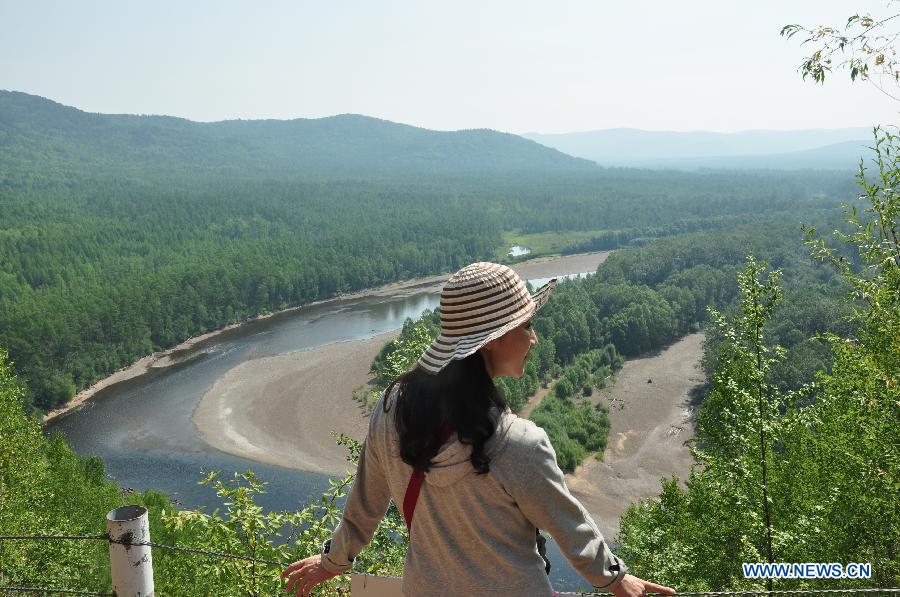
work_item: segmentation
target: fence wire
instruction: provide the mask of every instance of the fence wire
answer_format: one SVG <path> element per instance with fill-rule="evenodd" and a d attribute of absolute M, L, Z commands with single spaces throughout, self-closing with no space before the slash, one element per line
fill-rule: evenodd
<path fill-rule="evenodd" d="M 7 540 L 106 540 L 108 536 L 104 534 L 102 535 L 27 535 L 5 536 L 0 536 L 0 541 Z"/>
<path fill-rule="evenodd" d="M 0 543 L 4 540 L 99 540 L 127 546 L 142 546 L 177 552 L 239 560 L 262 563 L 280 567 L 287 567 L 291 562 L 283 562 L 252 557 L 248 556 L 195 548 L 180 547 L 152 542 L 131 541 L 112 538 L 106 534 L 100 535 L 61 535 L 57 536 L 41 535 L 0 536 Z"/>
<path fill-rule="evenodd" d="M 189 548 L 160 544 L 152 542 L 137 542 L 108 538 L 109 542 L 129 546 L 143 546 L 178 552 L 216 557 L 262 563 L 280 567 L 286 567 L 291 563 L 288 563 L 246 556 L 196 548 Z"/>
<path fill-rule="evenodd" d="M 96 592 L 74 589 L 52 588 L 26 587 L 9 586 L 0 586 L 0 592 L 15 592 L 48 593 L 56 593 L 69 594 L 86 595 L 108 597 L 116 597 L 116 593 Z"/>

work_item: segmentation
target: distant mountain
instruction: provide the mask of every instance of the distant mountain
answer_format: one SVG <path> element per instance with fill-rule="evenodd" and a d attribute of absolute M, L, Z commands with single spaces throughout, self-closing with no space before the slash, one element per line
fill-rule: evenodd
<path fill-rule="evenodd" d="M 715 168 L 732 170 L 749 169 L 798 170 L 805 169 L 834 170 L 857 170 L 860 158 L 868 158 L 871 152 L 867 149 L 872 143 L 867 141 L 848 141 L 802 151 L 764 154 L 659 160 L 652 160 L 639 164 L 643 167 L 690 170 Z"/>
<path fill-rule="evenodd" d="M 528 133 L 523 136 L 571 155 L 589 159 L 606 166 L 662 167 L 675 168 L 770 168 L 791 169 L 798 168 L 853 169 L 863 152 L 859 149 L 871 143 L 872 131 L 866 128 L 846 128 L 787 131 L 749 131 L 737 133 L 697 132 L 663 132 L 632 129 L 612 129 L 599 131 L 557 134 Z"/>
<path fill-rule="evenodd" d="M 12 169 L 49 168 L 66 170 L 92 168 L 117 171 L 177 173 L 201 170 L 235 174 L 272 173 L 315 176 L 412 175 L 481 172 L 590 171 L 597 168 L 592 162 L 570 156 L 518 136 L 484 129 L 449 132 L 434 131 L 352 114 L 316 119 L 225 121 L 205 124 L 167 116 L 116 115 L 88 113 L 40 97 L 18 92 L 0 91 L 0 176 L 5 169 L 3 163 Z"/>

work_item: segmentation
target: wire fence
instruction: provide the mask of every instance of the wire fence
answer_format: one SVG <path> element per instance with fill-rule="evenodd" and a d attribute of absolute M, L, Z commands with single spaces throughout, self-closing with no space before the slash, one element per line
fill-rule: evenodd
<path fill-rule="evenodd" d="M 116 593 L 98 592 L 74 589 L 35 587 L 13 586 L 0 586 L 0 592 L 15 593 L 50 594 L 68 594 L 85 595 L 109 597 L 116 597 Z"/>
<path fill-rule="evenodd" d="M 169 551 L 225 559 L 230 559 L 264 564 L 280 568 L 288 567 L 289 563 L 217 551 L 163 544 L 149 541 L 139 541 L 116 539 L 107 534 L 95 535 L 0 535 L 0 554 L 2 554 L 2 541 L 29 540 L 41 541 L 52 540 L 77 541 L 99 541 L 131 547 L 147 547 Z M 0 585 L 0 593 L 61 594 L 69 594 L 117 597 L 115 592 L 98 592 L 78 589 L 43 587 Z"/>
<path fill-rule="evenodd" d="M 146 541 L 135 541 L 113 538 L 107 534 L 95 535 L 0 535 L 0 555 L 3 541 L 28 540 L 52 540 L 99 541 L 131 547 L 147 547 L 179 553 L 259 563 L 282 568 L 287 567 L 289 563 L 258 558 L 242 555 L 203 549 L 169 545 Z M 771 596 L 788 597 L 810 595 L 865 595 L 869 597 L 892 597 L 900 595 L 900 588 L 846 588 L 840 589 L 756 590 L 704 592 L 679 592 L 678 595 L 688 597 L 723 597 L 727 596 L 740 597 Z M 117 597 L 115 592 L 97 592 L 78 589 L 0 585 L 0 593 L 65 594 Z M 556 594 L 561 597 L 602 595 L 606 593 L 565 592 Z"/>
<path fill-rule="evenodd" d="M 64 536 L 31 535 L 9 536 L 0 536 L 0 543 L 4 540 L 98 540 L 131 547 L 148 547 L 171 551 L 229 559 L 233 559 L 267 564 L 279 567 L 287 567 L 290 563 L 251 557 L 247 556 L 203 549 L 174 546 L 152 542 L 138 541 L 127 541 L 113 538 L 106 534 L 98 535 Z"/>

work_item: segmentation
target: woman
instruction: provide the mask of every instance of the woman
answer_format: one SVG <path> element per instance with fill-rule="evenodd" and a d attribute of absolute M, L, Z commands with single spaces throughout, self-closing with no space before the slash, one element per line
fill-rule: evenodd
<path fill-rule="evenodd" d="M 596 587 L 620 596 L 637 596 L 651 592 L 674 594 L 672 590 L 628 575 L 625 566 L 609 549 L 593 520 L 568 490 L 545 431 L 510 412 L 493 383 L 495 376 L 522 376 L 527 355 L 538 340 L 531 326 L 532 315 L 545 303 L 555 285 L 555 279 L 531 296 L 522 280 L 508 266 L 477 262 L 454 273 L 441 292 L 441 333 L 422 355 L 415 368 L 393 383 L 373 410 L 354 485 L 346 502 L 343 519 L 321 554 L 294 563 L 283 572 L 287 590 L 306 597 L 315 585 L 351 569 L 353 559 L 370 540 L 391 499 L 401 505 L 410 531 L 410 545 L 404 565 L 403 595 L 553 595 L 536 539 L 536 528 L 548 531 L 577 571 Z"/>

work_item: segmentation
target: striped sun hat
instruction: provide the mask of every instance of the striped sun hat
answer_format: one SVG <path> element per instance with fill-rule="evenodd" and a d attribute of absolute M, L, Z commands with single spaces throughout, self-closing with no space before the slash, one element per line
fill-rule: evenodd
<path fill-rule="evenodd" d="M 508 266 L 485 262 L 479 262 L 467 266 L 452 275 L 442 290 L 440 304 L 441 335 L 422 353 L 417 365 L 428 373 L 437 374 L 451 361 L 468 357 L 488 343 L 529 320 L 546 302 L 556 283 L 556 278 L 551 280 L 532 295 L 528 292 L 525 282 Z"/>

